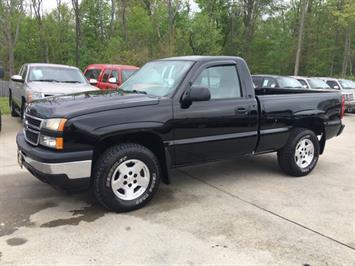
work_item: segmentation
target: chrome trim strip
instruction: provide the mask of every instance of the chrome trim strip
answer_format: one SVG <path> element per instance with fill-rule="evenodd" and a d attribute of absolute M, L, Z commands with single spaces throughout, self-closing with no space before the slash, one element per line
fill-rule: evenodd
<path fill-rule="evenodd" d="M 55 175 L 64 174 L 70 179 L 86 178 L 91 176 L 91 172 L 92 160 L 78 161 L 74 162 L 56 163 L 46 163 L 40 162 L 29 157 L 20 152 L 24 161 L 29 165 L 40 172 L 46 174 Z"/>

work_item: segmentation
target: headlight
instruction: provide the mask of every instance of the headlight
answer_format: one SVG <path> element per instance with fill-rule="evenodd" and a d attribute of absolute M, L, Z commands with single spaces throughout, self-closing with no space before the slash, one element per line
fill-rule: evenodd
<path fill-rule="evenodd" d="M 40 144 L 47 147 L 52 148 L 59 150 L 63 149 L 63 138 L 59 137 L 53 137 L 42 135 L 40 137 Z"/>
<path fill-rule="evenodd" d="M 30 90 L 27 90 L 26 97 L 27 103 L 29 103 L 35 100 L 44 98 L 44 94 L 43 93 Z"/>
<path fill-rule="evenodd" d="M 58 133 L 60 133 L 64 131 L 64 127 L 67 120 L 68 119 L 60 118 L 54 118 L 52 119 L 47 119 L 43 120 L 41 127 L 44 129 L 52 131 Z M 63 149 L 64 143 L 63 137 L 58 136 L 58 137 L 49 136 L 45 135 L 42 133 L 40 137 L 40 144 L 47 147 L 52 148 L 59 150 Z"/>
<path fill-rule="evenodd" d="M 47 129 L 52 131 L 63 132 L 65 124 L 67 120 L 62 118 L 52 118 L 54 119 L 49 119 L 43 120 L 42 128 Z"/>

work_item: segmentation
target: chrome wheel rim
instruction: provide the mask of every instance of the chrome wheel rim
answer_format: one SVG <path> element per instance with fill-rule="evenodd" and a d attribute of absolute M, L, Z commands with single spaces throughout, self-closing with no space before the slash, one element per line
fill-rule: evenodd
<path fill-rule="evenodd" d="M 112 190 L 117 197 L 123 200 L 132 200 L 136 199 L 142 195 L 147 189 L 150 182 L 150 173 L 148 168 L 146 164 L 140 160 L 134 159 L 129 160 L 125 161 L 118 165 L 112 175 L 111 182 L 111 186 Z"/>
<path fill-rule="evenodd" d="M 312 141 L 306 138 L 305 139 L 301 139 L 297 144 L 296 146 L 294 158 L 297 165 L 301 168 L 305 168 L 309 166 L 312 162 L 314 158 L 314 146 Z"/>

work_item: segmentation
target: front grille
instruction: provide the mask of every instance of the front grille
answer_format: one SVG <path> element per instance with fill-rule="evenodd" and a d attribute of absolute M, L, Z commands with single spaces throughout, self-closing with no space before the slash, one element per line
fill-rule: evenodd
<path fill-rule="evenodd" d="M 33 145 L 37 146 L 39 144 L 40 132 L 41 127 L 42 123 L 43 120 L 39 118 L 26 114 L 25 113 L 24 124 L 24 132 L 26 141 Z"/>
<path fill-rule="evenodd" d="M 346 94 L 344 95 L 345 101 L 353 101 L 354 99 L 354 98 L 353 94 Z"/>
<path fill-rule="evenodd" d="M 25 137 L 26 141 L 33 145 L 36 145 L 37 147 L 39 140 L 39 132 L 34 131 L 30 129 L 26 129 L 24 130 L 25 132 Z"/>
<path fill-rule="evenodd" d="M 42 120 L 26 115 L 25 120 L 25 124 L 27 120 L 28 125 L 31 127 L 38 129 L 42 126 L 41 125 Z"/>

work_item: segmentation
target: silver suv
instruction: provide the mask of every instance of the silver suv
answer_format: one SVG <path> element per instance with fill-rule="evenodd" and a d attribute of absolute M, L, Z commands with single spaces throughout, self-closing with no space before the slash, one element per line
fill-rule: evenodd
<path fill-rule="evenodd" d="M 345 100 L 345 107 L 347 112 L 354 112 L 355 110 L 355 82 L 354 82 L 350 80 L 343 79 L 327 78 L 320 78 L 322 79 L 333 89 L 340 90 Z"/>
<path fill-rule="evenodd" d="M 81 92 L 94 90 L 98 90 L 98 88 L 91 86 L 83 74 L 78 68 L 64 65 L 50 64 L 37 64 L 24 64 L 21 68 L 19 74 L 11 77 L 9 92 L 9 103 L 12 116 L 21 116 L 22 119 L 27 104 L 33 101 L 47 97 Z"/>

